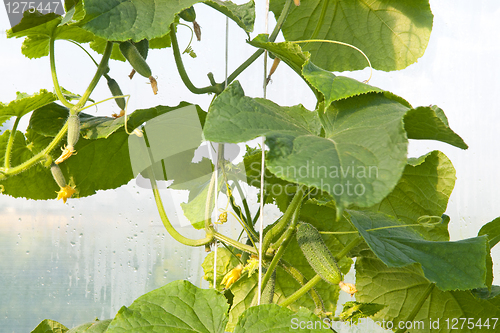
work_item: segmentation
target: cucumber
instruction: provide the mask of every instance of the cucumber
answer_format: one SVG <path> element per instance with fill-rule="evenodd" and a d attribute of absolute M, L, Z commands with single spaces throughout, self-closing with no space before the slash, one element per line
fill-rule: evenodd
<path fill-rule="evenodd" d="M 67 185 L 66 182 L 65 178 L 58 164 L 52 163 L 50 169 L 54 179 L 61 189 Z"/>
<path fill-rule="evenodd" d="M 107 82 L 107 84 L 113 96 L 122 96 L 123 94 L 117 82 L 112 78 L 108 76 L 106 76 Z M 125 110 L 126 103 L 125 98 L 121 97 L 115 99 L 116 104 L 118 105 L 121 110 Z"/>
<path fill-rule="evenodd" d="M 79 115 L 77 114 L 71 114 L 68 119 L 68 123 L 67 142 L 67 148 L 70 150 L 74 150 L 74 146 L 78 141 L 80 134 L 80 122 Z"/>
<path fill-rule="evenodd" d="M 127 60 L 137 73 L 147 78 L 151 77 L 152 75 L 151 69 L 142 56 L 136 46 L 134 46 L 130 41 L 120 42 L 119 48 L 122 54 Z"/>
<path fill-rule="evenodd" d="M 321 235 L 315 227 L 308 223 L 300 222 L 297 226 L 297 238 L 298 244 L 305 257 L 313 269 L 322 279 L 331 284 L 338 285 L 342 279 L 342 274 L 338 265 L 334 257 L 322 239 Z"/>
<path fill-rule="evenodd" d="M 185 9 L 178 14 L 179 16 L 179 17 L 188 22 L 192 22 L 195 21 L 196 17 L 196 13 L 193 6 L 190 7 Z"/>

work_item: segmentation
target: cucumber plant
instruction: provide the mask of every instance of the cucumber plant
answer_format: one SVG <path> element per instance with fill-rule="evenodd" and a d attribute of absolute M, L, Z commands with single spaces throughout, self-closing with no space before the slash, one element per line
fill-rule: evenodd
<path fill-rule="evenodd" d="M 161 222 L 175 240 L 187 246 L 204 247 L 208 253 L 202 266 L 210 288 L 205 290 L 180 279 L 139 297 L 132 305 L 123 306 L 114 318 L 85 324 L 74 332 L 91 327 L 97 332 L 145 331 L 186 332 L 185 327 L 204 332 L 258 332 L 265 330 L 335 331 L 368 317 L 396 332 L 441 332 L 447 330 L 430 325 L 432 318 L 448 323 L 455 318 L 469 318 L 471 323 L 461 332 L 475 332 L 482 328 L 495 329 L 500 313 L 500 287 L 493 285 L 491 249 L 499 241 L 500 218 L 486 224 L 475 238 L 450 242 L 446 208 L 455 180 L 455 169 L 444 153 L 434 150 L 418 158 L 408 158 L 408 140 L 437 140 L 464 150 L 468 145 L 450 127 L 443 110 L 436 105 L 415 107 L 403 98 L 381 88 L 331 72 L 355 71 L 368 67 L 388 71 L 404 69 L 424 55 L 434 20 L 428 1 L 374 0 L 368 6 L 364 1 L 270 0 L 270 9 L 277 21 L 271 33 L 251 36 L 256 16 L 254 0 L 241 4 L 218 0 L 130 1 L 131 11 L 119 2 L 87 1 L 65 1 L 66 16 L 26 12 L 20 24 L 7 31 L 8 37 L 25 38 L 21 53 L 33 59 L 49 55 L 54 94 L 44 89 L 34 95 L 22 94 L 16 100 L 0 105 L 0 123 L 14 117 L 13 126 L 0 135 L 0 188 L 4 195 L 42 200 L 79 198 L 126 184 L 139 173 L 150 181 Z M 206 6 L 230 19 L 249 36 L 248 42 L 256 51 L 222 81 L 216 82 L 214 74 L 208 73 L 210 84 L 201 88 L 193 83 L 185 68 L 176 33 L 183 20 L 195 23 L 198 6 Z M 175 158 L 184 159 L 182 170 L 169 169 L 171 160 L 153 161 L 143 157 L 140 172 L 135 171 L 131 145 L 140 142 L 146 153 L 156 144 L 148 126 L 158 117 L 180 112 L 185 117 L 191 109 L 202 127 L 199 136 L 225 147 L 264 137 L 267 149 L 248 147 L 240 164 L 228 161 L 192 163 L 195 147 L 191 147 Z M 116 61 L 128 61 L 134 71 L 150 80 L 155 95 L 159 91 L 151 68 L 162 68 L 147 58 L 148 52 L 172 52 L 175 65 L 186 88 L 194 94 L 213 94 L 210 105 L 201 106 L 188 103 L 127 111 L 126 99 L 117 82 L 107 74 Z M 265 86 L 280 62 L 291 69 L 313 93 L 317 101 L 313 111 L 301 105 L 281 106 L 269 99 L 247 96 L 237 78 L 259 58 L 267 56 L 275 59 L 272 70 L 262 81 Z M 89 56 L 100 58 L 87 89 L 74 101 L 57 81 L 56 39 L 65 39 L 80 45 Z M 205 236 L 197 240 L 182 236 L 172 224 L 163 204 L 156 181 L 173 180 L 172 188 L 190 191 L 189 200 L 181 209 L 194 228 L 202 230 Z M 283 214 L 260 231 L 261 209 L 252 209 L 241 187 L 256 188 L 263 205 L 274 203 Z M 123 113 L 122 118 L 96 117 L 82 112 L 88 107 L 114 99 Z M 96 104 L 89 98 L 103 76 L 113 96 Z M 242 234 L 237 240 L 216 230 L 216 223 L 238 222 Z M 68 331 L 64 325 L 47 318 L 33 332 Z M 218 219 L 212 219 L 216 192 L 226 195 L 228 202 Z M 347 292 L 356 298 L 337 310 L 339 292 Z M 18 128 L 20 119 L 30 113 L 30 125 L 25 132 Z M 403 325 L 414 320 L 425 324 L 417 330 Z M 355 269 L 355 281 L 343 281 L 350 270 Z M 85 48 L 86 43 L 95 51 L 93 56 Z M 24 186 L 36 180 L 38 188 Z M 285 41 L 275 42 L 280 31 Z M 205 180 L 193 185 L 195 177 Z M 199 171 L 207 164 L 209 172 Z M 195 174 L 191 180 L 186 170 Z"/>

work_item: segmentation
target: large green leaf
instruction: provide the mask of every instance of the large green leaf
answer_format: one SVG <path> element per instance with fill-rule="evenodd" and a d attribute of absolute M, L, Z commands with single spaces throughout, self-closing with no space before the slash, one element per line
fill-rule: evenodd
<path fill-rule="evenodd" d="M 427 107 L 418 107 L 407 112 L 404 118 L 405 128 L 409 139 L 420 139 L 435 140 L 445 142 L 462 149 L 467 149 L 468 147 L 460 136 L 457 135 L 449 126 L 447 118 L 442 110 L 436 106 L 431 106 Z"/>
<path fill-rule="evenodd" d="M 487 236 L 489 240 L 489 244 L 490 248 L 493 248 L 500 240 L 500 217 L 499 217 L 488 223 L 484 225 L 483 225 L 478 234 L 478 236 L 486 235 Z"/>
<path fill-rule="evenodd" d="M 219 11 L 230 18 L 234 21 L 243 29 L 248 33 L 253 31 L 255 18 L 255 5 L 254 0 L 250 0 L 250 1 L 244 4 L 238 5 L 230 1 L 212 0 L 205 0 L 204 3 L 210 6 Z"/>
<path fill-rule="evenodd" d="M 349 77 L 337 76 L 330 72 L 319 68 L 308 60 L 302 67 L 302 73 L 308 82 L 324 95 L 326 107 L 334 101 L 372 92 L 383 92 L 383 90 L 358 81 Z"/>
<path fill-rule="evenodd" d="M 59 187 L 54 180 L 49 169 L 44 167 L 39 162 L 36 165 L 21 173 L 7 178 L 0 181 L 2 188 L 2 193 L 15 197 L 21 197 L 33 199 L 47 199 L 56 198 Z M 10 163 L 11 167 L 17 166 L 33 157 L 36 154 L 35 147 L 27 142 L 26 138 L 22 132 L 17 131 L 14 138 Z M 4 165 L 4 159 L 6 147 L 10 131 L 6 131 L 0 137 L 0 165 Z M 30 133 L 27 134 L 30 138 Z"/>
<path fill-rule="evenodd" d="M 49 38 L 72 40 L 79 43 L 86 43 L 91 41 L 96 37 L 91 33 L 84 30 L 77 26 L 71 25 L 60 25 L 62 18 L 61 16 L 51 13 L 44 15 L 37 12 L 31 13 L 26 11 L 20 23 L 7 32 L 8 38 L 15 37 L 28 37 L 23 41 L 22 52 L 27 58 L 40 58 L 49 54 Z"/>
<path fill-rule="evenodd" d="M 17 92 L 16 99 L 7 104 L 0 103 L 0 126 L 6 121 L 12 117 L 21 117 L 34 110 L 52 102 L 58 99 L 57 98 L 56 95 L 44 89 L 41 89 L 40 92 L 30 95 L 25 93 Z"/>
<path fill-rule="evenodd" d="M 184 333 L 192 332 L 209 333 L 222 333 L 227 321 L 228 305 L 224 296 L 217 291 L 201 289 L 184 280 L 177 280 L 137 298 L 129 308 L 123 306 L 110 324 L 106 332 L 110 333 L 127 332 L 161 332 Z"/>
<path fill-rule="evenodd" d="M 415 264 L 402 268 L 388 267 L 378 259 L 361 257 L 356 260 L 356 286 L 358 290 L 356 300 L 363 302 L 371 302 L 388 305 L 372 318 L 377 321 L 391 321 L 394 327 L 398 327 L 400 321 L 406 321 L 414 309 L 416 304 L 430 283 L 423 275 L 422 270 Z M 499 324 L 494 318 L 500 318 L 500 297 L 491 297 L 487 291 L 483 290 L 477 292 L 465 291 L 444 291 L 434 288 L 412 320 L 413 323 L 418 323 L 422 329 L 413 329 L 408 332 L 430 333 L 447 332 L 468 332 L 493 331 L 498 330 Z M 475 325 L 480 318 L 482 323 L 488 320 L 490 329 L 476 327 L 472 329 L 467 328 L 467 321 L 470 317 Z M 461 329 L 462 319 L 455 329 L 451 329 L 454 320 L 460 318 L 466 318 L 466 324 Z M 429 327 L 430 319 L 434 324 L 434 330 Z M 496 324 L 496 329 L 492 327 Z M 435 323 L 439 320 L 439 324 Z"/>
<path fill-rule="evenodd" d="M 326 324 L 309 310 L 302 308 L 296 313 L 288 309 L 275 304 L 264 304 L 247 309 L 241 316 L 233 333 L 252 333 L 297 332 L 300 328 L 300 332 L 308 333 L 319 332 L 332 332 L 329 328 L 329 324 Z"/>
<path fill-rule="evenodd" d="M 339 209 L 351 204 L 362 206 L 370 206 L 380 201 L 393 189 L 400 177 L 406 163 L 407 141 L 401 118 L 409 108 L 381 94 L 367 94 L 335 102 L 321 117 L 325 128 L 326 137 L 320 136 L 318 117 L 301 106 L 281 107 L 268 100 L 246 97 L 239 83 L 235 81 L 211 105 L 204 130 L 205 137 L 210 140 L 220 142 L 240 142 L 250 140 L 260 136 L 266 136 L 266 144 L 270 147 L 268 167 L 270 171 L 280 178 L 292 182 L 316 187 L 334 196 Z"/>
<path fill-rule="evenodd" d="M 67 333 L 104 333 L 107 329 L 112 320 L 110 319 L 106 319 L 108 320 L 98 320 L 80 325 L 74 328 L 70 329 Z"/>
<path fill-rule="evenodd" d="M 487 287 L 487 267 L 486 263 L 489 256 L 489 249 L 487 237 L 483 236 L 452 242 L 427 241 L 411 227 L 400 227 L 403 223 L 385 214 L 369 212 L 349 211 L 351 221 L 358 230 L 372 251 L 389 267 L 403 267 L 416 263 L 420 264 L 427 279 L 435 283 L 442 290 L 464 290 Z"/>
<path fill-rule="evenodd" d="M 410 159 L 409 163 L 405 168 L 402 176 L 398 183 L 391 193 L 379 203 L 373 207 L 374 210 L 382 212 L 395 217 L 408 224 L 415 224 L 420 217 L 427 216 L 434 216 L 439 218 L 445 212 L 449 198 L 454 187 L 456 178 L 455 174 L 455 170 L 450 160 L 441 151 L 434 151 L 416 159 Z M 443 219 L 441 224 L 436 225 L 432 228 L 420 227 L 413 229 L 423 237 L 428 240 L 449 241 L 447 219 Z"/>
<path fill-rule="evenodd" d="M 38 325 L 37 326 L 31 333 L 64 333 L 68 331 L 68 328 L 61 324 L 55 321 L 49 319 L 45 319 Z"/>
<path fill-rule="evenodd" d="M 374 68 L 387 71 L 402 69 L 415 62 L 423 55 L 428 43 L 432 27 L 433 18 L 428 0 L 376 0 L 368 2 L 359 0 L 346 1 L 336 0 L 310 0 L 302 2 L 300 6 L 292 8 L 283 26 L 283 33 L 286 41 L 293 41 L 315 39 L 323 39 L 343 42 L 353 45 L 362 50 L 369 58 Z M 332 71 L 344 71 L 361 69 L 367 67 L 367 61 L 359 52 L 343 45 L 316 42 L 305 44 L 303 48 L 311 53 L 311 61 L 320 67 Z M 270 6 L 276 17 L 281 13 L 285 0 L 272 0 Z"/>

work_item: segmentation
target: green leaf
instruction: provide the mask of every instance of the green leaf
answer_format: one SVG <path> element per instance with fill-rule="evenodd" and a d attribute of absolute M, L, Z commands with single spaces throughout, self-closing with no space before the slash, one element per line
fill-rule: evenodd
<path fill-rule="evenodd" d="M 333 332 L 327 328 L 329 325 L 322 323 L 324 322 L 309 310 L 302 308 L 296 313 L 288 309 L 275 304 L 265 304 L 263 305 L 255 306 L 248 309 L 242 314 L 233 333 L 247 333 L 296 332 L 300 327 L 300 332 L 308 333 L 317 332 Z"/>
<path fill-rule="evenodd" d="M 490 248 L 493 248 L 500 240 L 500 217 L 499 217 L 488 223 L 484 225 L 483 225 L 478 234 L 478 236 L 486 235 L 488 237 L 489 243 Z"/>
<path fill-rule="evenodd" d="M 205 0 L 204 3 L 215 9 L 219 11 L 234 21 L 234 22 L 248 33 L 253 31 L 254 27 L 255 15 L 255 4 L 253 0 L 250 1 L 244 4 L 238 5 L 230 1 L 212 0 Z"/>
<path fill-rule="evenodd" d="M 383 304 L 369 303 L 363 303 L 351 301 L 344 303 L 344 307 L 342 313 L 338 314 L 340 319 L 345 322 L 351 322 L 357 324 L 359 319 L 371 317 L 387 306 Z"/>
<path fill-rule="evenodd" d="M 303 52 L 300 46 L 296 44 L 288 42 L 274 43 L 268 41 L 268 34 L 260 34 L 252 40 L 248 42 L 250 45 L 270 51 L 273 54 L 278 57 L 293 69 L 297 74 L 302 76 L 302 68 L 304 64 L 309 60 L 310 56 L 309 52 Z"/>
<path fill-rule="evenodd" d="M 135 42 L 145 39 L 149 40 L 161 37 L 169 33 L 170 29 L 170 24 L 176 20 L 176 14 L 200 1 L 198 0 L 181 0 L 177 1 L 163 0 L 146 0 L 142 1 L 136 0 L 127 1 L 117 0 L 102 1 L 98 0 L 87 0 L 83 3 L 86 14 L 84 19 L 78 23 L 83 29 L 91 32 L 97 36 L 107 40 L 118 41 L 123 41 L 131 39 Z"/>
<path fill-rule="evenodd" d="M 283 33 L 286 41 L 293 41 L 315 39 L 323 39 L 348 43 L 362 50 L 370 60 L 374 68 L 386 71 L 402 69 L 417 61 L 424 53 L 428 43 L 432 27 L 433 17 L 428 0 L 378 0 L 367 2 L 356 0 L 350 1 L 332 0 L 312 0 L 302 2 L 300 6 L 293 6 L 283 26 Z M 311 61 L 320 67 L 330 71 L 349 71 L 361 69 L 367 67 L 367 61 L 359 52 L 347 46 L 322 42 L 323 43 L 312 42 L 304 45 L 303 50 L 311 52 Z M 273 0 L 270 4 L 270 9 L 278 18 L 286 0 Z"/>
<path fill-rule="evenodd" d="M 217 248 L 217 265 L 216 284 L 216 288 L 219 292 L 223 290 L 225 286 L 221 284 L 222 279 L 223 281 L 224 276 L 239 264 L 238 258 L 233 255 L 228 249 L 221 247 Z M 210 252 L 205 258 L 201 266 L 204 270 L 204 274 L 203 278 L 209 282 L 210 288 L 213 288 L 214 270 L 214 260 L 215 252 Z"/>
<path fill-rule="evenodd" d="M 486 263 L 489 251 L 487 240 L 484 236 L 451 242 L 441 242 L 427 241 L 411 227 L 398 227 L 404 224 L 390 216 L 380 213 L 349 211 L 351 221 L 358 230 L 372 251 L 389 267 L 403 267 L 419 262 L 426 278 L 437 285 L 441 290 L 465 290 L 486 287 L 487 268 Z"/>
<path fill-rule="evenodd" d="M 52 102 L 58 99 L 57 98 L 56 95 L 44 89 L 41 89 L 40 92 L 30 95 L 25 93 L 17 92 L 17 96 L 16 99 L 7 104 L 0 103 L 0 126 L 6 121 L 12 117 L 21 117 L 34 110 Z"/>
<path fill-rule="evenodd" d="M 385 97 L 381 94 L 368 94 L 332 103 L 332 107 L 321 115 L 327 137 L 320 136 L 320 128 L 317 114 L 308 111 L 300 105 L 292 107 L 281 107 L 268 100 L 246 97 L 239 83 L 235 80 L 211 105 L 204 130 L 205 137 L 209 140 L 220 142 L 241 142 L 253 139 L 259 136 L 266 136 L 266 144 L 270 147 L 268 167 L 270 171 L 280 178 L 292 182 L 313 186 L 334 196 L 339 209 L 351 204 L 356 204 L 363 207 L 372 205 L 380 201 L 393 189 L 400 177 L 406 163 L 407 141 L 402 122 L 402 118 L 408 109 L 401 104 Z"/>
<path fill-rule="evenodd" d="M 22 52 L 27 58 L 40 58 L 49 54 L 49 38 L 71 40 L 80 43 L 86 43 L 91 41 L 96 37 L 91 33 L 84 30 L 77 26 L 71 25 L 60 25 L 62 17 L 53 13 L 43 15 L 37 12 L 31 13 L 26 11 L 20 23 L 7 32 L 8 38 L 15 37 L 28 37 L 23 41 Z"/>
<path fill-rule="evenodd" d="M 227 321 L 227 312 L 229 307 L 224 296 L 217 291 L 201 289 L 184 280 L 177 280 L 141 296 L 128 308 L 123 306 L 110 324 L 106 332 L 113 333 L 128 331 L 132 332 L 160 332 L 185 333 L 189 332 L 218 333 L 223 332 Z"/>
<path fill-rule="evenodd" d="M 95 37 L 95 39 L 89 44 L 90 48 L 100 54 L 103 54 L 108 41 L 108 40 L 99 37 Z M 126 59 L 122 54 L 119 48 L 119 44 L 117 43 L 113 43 L 112 51 L 110 57 L 110 59 L 116 60 L 124 62 L 126 61 Z"/>
<path fill-rule="evenodd" d="M 450 160 L 441 151 L 433 151 L 417 159 L 410 159 L 409 163 L 405 168 L 402 176 L 398 183 L 391 193 L 379 203 L 371 208 L 374 210 L 382 212 L 395 217 L 407 224 L 415 224 L 420 217 L 427 216 L 432 216 L 441 217 L 446 209 L 449 198 L 454 187 L 456 178 L 455 174 L 455 170 Z M 441 223 L 433 228 L 423 228 L 425 227 L 414 228 L 421 236 L 428 240 L 445 241 L 449 240 L 447 219 L 443 219 Z"/>
<path fill-rule="evenodd" d="M 44 167 L 39 163 L 22 173 L 12 176 L 0 181 L 3 189 L 2 193 L 15 197 L 21 197 L 33 199 L 45 199 L 56 198 L 59 187 L 54 180 L 49 169 Z M 23 133 L 18 130 L 15 135 L 14 142 L 12 148 L 12 157 L 10 163 L 12 167 L 19 165 L 34 156 L 37 152 L 35 147 L 27 141 Z M 4 165 L 4 159 L 7 143 L 10 133 L 9 129 L 0 136 L 0 165 Z M 29 131 L 26 135 L 30 136 Z"/>
<path fill-rule="evenodd" d="M 93 140 L 88 140 L 81 138 L 75 146 L 77 153 L 59 165 L 69 185 L 76 186 L 77 192 L 73 197 L 83 197 L 95 194 L 99 190 L 113 189 L 125 184 L 133 178 L 128 147 L 128 135 L 122 130 L 105 139 Z M 10 177 L 0 182 L 4 189 L 3 193 L 11 196 L 42 200 L 53 199 L 57 197 L 56 193 L 59 189 L 48 168 L 44 168 L 41 164 L 37 164 L 23 172 Z M 27 135 L 28 143 L 22 133 L 17 131 L 13 147 L 11 165 L 16 166 L 26 161 L 45 148 L 53 138 L 41 135 L 29 128 Z M 6 131 L 0 138 L 0 160 L 5 154 L 5 148 L 10 132 Z M 51 154 L 54 160 L 60 155 L 60 151 L 57 147 Z"/>
<path fill-rule="evenodd" d="M 106 332 L 107 329 L 112 320 L 113 319 L 103 320 L 98 320 L 96 319 L 95 321 L 88 323 L 83 324 L 69 330 L 67 333 L 102 333 Z"/>
<path fill-rule="evenodd" d="M 422 271 L 416 264 L 402 268 L 388 267 L 378 259 L 361 257 L 356 260 L 356 286 L 358 290 L 355 298 L 361 302 L 373 302 L 388 305 L 374 316 L 374 321 L 391 321 L 397 328 L 400 321 L 406 321 L 422 294 L 429 286 L 430 282 L 423 276 Z M 439 332 L 478 332 L 480 328 L 468 329 L 467 324 L 461 329 L 461 321 L 454 330 L 450 330 L 454 318 L 472 318 L 475 324 L 480 318 L 482 323 L 489 318 L 490 330 L 496 322 L 493 318 L 500 318 L 500 297 L 493 295 L 486 290 L 480 291 L 483 298 L 478 297 L 478 293 L 470 291 L 444 291 L 434 288 L 416 315 L 412 322 L 422 322 L 423 328 L 417 331 L 422 333 Z M 435 323 L 432 330 L 429 326 L 429 320 Z M 435 322 L 439 320 L 439 325 Z"/>
<path fill-rule="evenodd" d="M 306 80 L 319 91 L 324 95 L 326 107 L 334 101 L 372 92 L 384 92 L 381 89 L 371 86 L 348 77 L 341 76 L 337 76 L 316 66 L 308 60 L 303 66 L 302 73 Z"/>
<path fill-rule="evenodd" d="M 462 149 L 467 149 L 468 147 L 460 136 L 459 136 L 449 127 L 447 119 L 442 109 L 436 106 L 431 106 L 427 107 L 418 107 L 408 111 L 404 118 L 405 128 L 409 139 L 420 139 L 435 140 L 444 142 Z"/>
<path fill-rule="evenodd" d="M 64 333 L 68 331 L 68 328 L 61 324 L 55 321 L 48 319 L 46 319 L 41 322 L 40 323 L 31 333 Z"/>
<path fill-rule="evenodd" d="M 55 136 L 65 123 L 69 115 L 69 111 L 67 108 L 55 103 L 52 103 L 39 108 L 33 112 L 30 121 L 30 128 L 42 135 L 47 136 Z M 80 129 L 81 135 L 86 139 L 99 139 L 108 137 L 124 126 L 124 117 L 117 118 L 98 116 L 94 116 L 81 112 L 80 119 L 81 124 Z M 186 102 L 182 102 L 178 105 L 173 107 L 165 106 L 158 106 L 146 109 L 138 109 L 128 116 L 127 127 L 130 132 L 145 122 L 163 114 L 192 105 Z M 196 110 L 200 119 L 202 126 L 206 116 L 206 112 L 196 105 Z"/>

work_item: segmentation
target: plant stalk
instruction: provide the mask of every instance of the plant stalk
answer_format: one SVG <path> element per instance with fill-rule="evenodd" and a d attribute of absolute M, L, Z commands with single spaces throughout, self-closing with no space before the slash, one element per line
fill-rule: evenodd
<path fill-rule="evenodd" d="M 282 256 L 286 248 L 289 243 L 296 228 L 296 226 L 299 220 L 300 210 L 300 204 L 295 211 L 293 216 L 292 221 L 283 235 L 284 235 L 283 239 L 279 246 L 278 250 L 275 254 L 262 280 L 261 289 L 263 291 L 267 282 L 268 282 L 271 276 Z"/>
<path fill-rule="evenodd" d="M 278 223 L 272 228 L 268 231 L 264 237 L 262 248 L 263 253 L 265 254 L 271 243 L 276 236 L 281 234 L 286 227 L 289 221 L 302 202 L 303 196 L 306 190 L 306 186 L 301 185 L 298 189 L 293 198 L 290 204 Z"/>
<path fill-rule="evenodd" d="M 182 61 L 182 57 L 180 52 L 178 43 L 174 27 L 174 22 L 170 26 L 170 31 L 171 45 L 173 52 L 176 65 L 180 76 L 182 80 L 185 85 L 192 93 L 196 94 L 200 94 L 211 93 L 220 94 L 223 90 L 223 85 L 219 84 L 205 87 L 201 88 L 196 87 L 191 81 L 186 71 Z"/>
<path fill-rule="evenodd" d="M 172 237 L 177 241 L 185 245 L 194 247 L 201 246 L 211 243 L 213 241 L 214 235 L 210 233 L 207 233 L 205 238 L 196 240 L 188 238 L 182 235 L 173 227 L 168 218 L 165 212 L 156 182 L 153 176 L 150 180 L 152 187 L 159 214 L 165 228 Z"/>
<path fill-rule="evenodd" d="M 281 305 L 279 306 L 286 307 L 293 303 L 301 297 L 323 279 L 318 275 L 316 275 L 311 279 L 294 293 L 287 298 L 278 304 Z"/>
<path fill-rule="evenodd" d="M 55 39 L 52 35 L 49 40 L 50 67 L 54 88 L 54 89 L 58 98 L 64 106 L 68 107 L 70 109 L 74 107 L 74 105 L 68 101 L 66 99 L 62 93 L 58 80 L 57 76 L 55 60 Z"/>
<path fill-rule="evenodd" d="M 19 123 L 21 117 L 17 116 L 10 133 L 6 148 L 5 155 L 4 159 L 5 159 L 4 163 L 5 167 L 5 171 L 8 171 L 10 167 L 10 163 L 12 150 L 15 137 Z"/>
<path fill-rule="evenodd" d="M 259 49 L 253 54 L 242 64 L 228 76 L 227 81 L 228 86 L 234 79 L 240 74 L 264 53 L 265 49 Z M 274 28 L 269 38 L 269 42 L 274 42 L 287 16 L 292 4 L 292 0 L 287 0 Z"/>
<path fill-rule="evenodd" d="M 315 275 L 315 276 L 300 288 L 294 293 L 280 303 L 278 305 L 285 307 L 291 304 L 297 300 L 306 293 L 318 283 L 323 279 L 319 275 Z M 340 261 L 344 256 L 361 242 L 363 238 L 360 236 L 353 240 L 340 252 L 335 256 L 336 261 Z"/>

